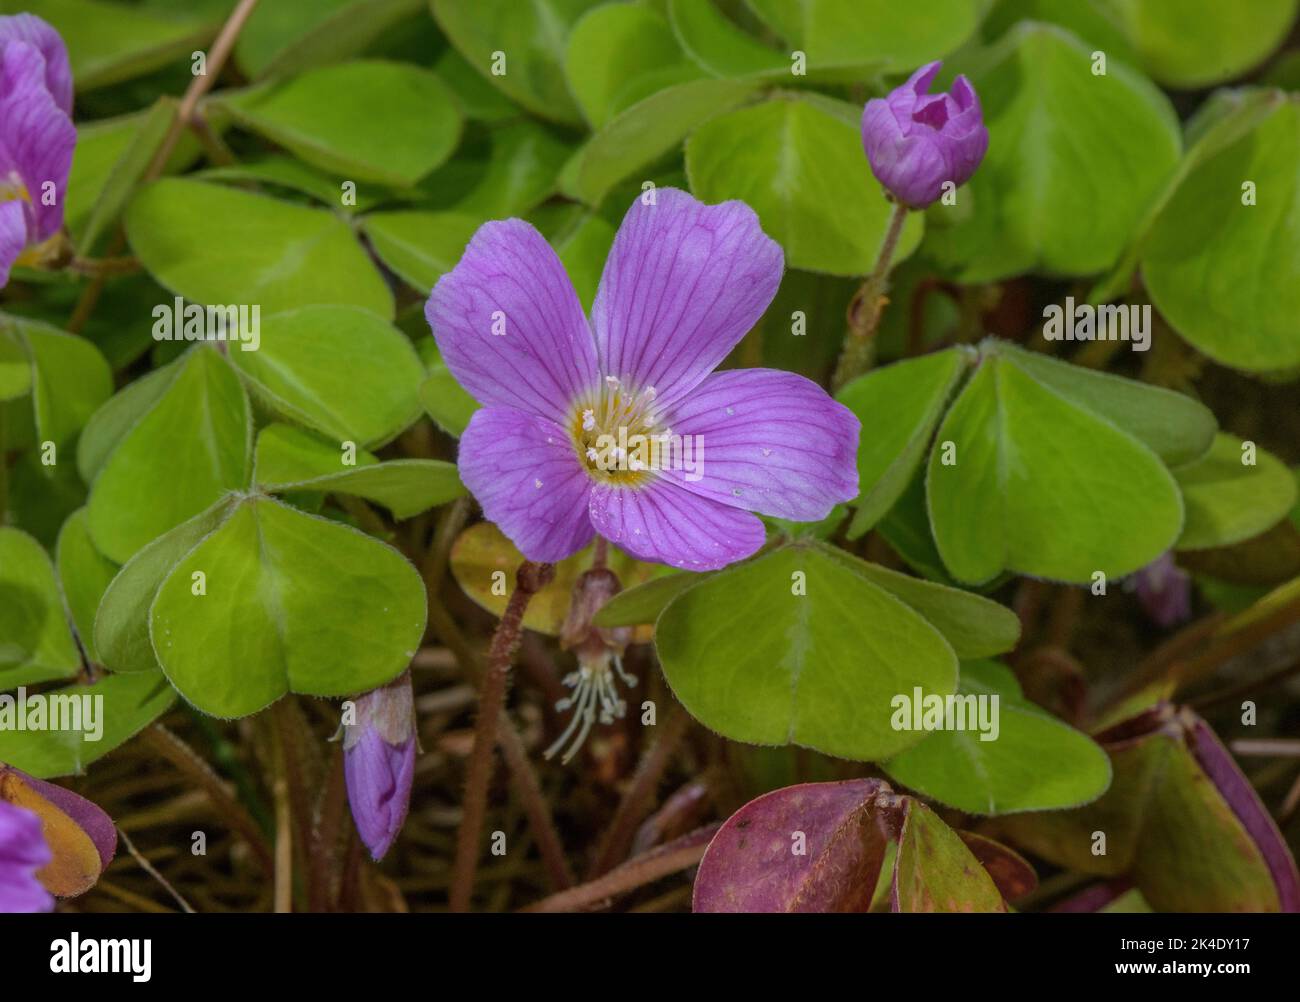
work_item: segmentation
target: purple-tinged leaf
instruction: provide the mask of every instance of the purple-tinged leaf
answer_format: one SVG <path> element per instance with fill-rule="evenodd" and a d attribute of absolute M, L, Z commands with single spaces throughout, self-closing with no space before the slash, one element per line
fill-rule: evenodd
<path fill-rule="evenodd" d="M 899 912 L 1006 912 L 1006 905 L 991 876 L 966 846 L 962 838 L 919 801 L 906 797 L 903 826 L 900 835 L 891 890 L 891 911 Z"/>
<path fill-rule="evenodd" d="M 1006 901 L 1011 902 L 1033 891 L 1038 885 L 1038 877 L 1031 864 L 1018 853 L 994 840 L 972 832 L 958 831 L 957 833 L 970 851 L 983 866 Z"/>
<path fill-rule="evenodd" d="M 1133 888 L 1132 882 L 1125 879 L 1118 879 L 1110 881 L 1095 883 L 1054 905 L 1049 911 L 1056 913 L 1094 913 L 1102 911 Z"/>
<path fill-rule="evenodd" d="M 1300 878 L 1295 860 L 1275 823 L 1259 799 L 1254 789 L 1238 767 L 1231 755 L 1204 721 L 1184 710 L 1191 749 L 1197 761 L 1254 842 L 1267 866 L 1277 890 L 1281 912 L 1300 912 Z"/>
<path fill-rule="evenodd" d="M 743 806 L 719 829 L 701 863 L 694 889 L 695 912 L 863 912 L 869 909 L 889 839 L 884 822 L 899 815 L 899 801 L 881 780 L 857 779 L 842 782 L 804 784 L 773 791 Z"/>

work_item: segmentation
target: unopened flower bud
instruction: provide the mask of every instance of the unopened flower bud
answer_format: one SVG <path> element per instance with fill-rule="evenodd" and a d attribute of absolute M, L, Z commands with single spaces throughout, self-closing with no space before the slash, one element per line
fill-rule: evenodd
<path fill-rule="evenodd" d="M 404 673 L 395 681 L 356 698 L 356 722 L 345 725 L 343 737 L 345 778 L 352 815 L 360 836 L 376 862 L 385 855 L 400 831 L 408 813 L 416 753 L 416 740 L 413 695 L 409 673 Z"/>

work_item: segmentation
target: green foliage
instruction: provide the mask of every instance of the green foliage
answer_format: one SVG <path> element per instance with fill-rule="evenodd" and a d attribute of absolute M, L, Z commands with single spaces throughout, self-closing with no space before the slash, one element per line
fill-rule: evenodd
<path fill-rule="evenodd" d="M 1007 846 L 960 829 L 959 813 L 1077 879 L 1130 881 L 1136 889 L 1109 909 L 1269 910 L 1300 906 L 1291 854 L 1262 806 L 1286 800 L 1275 769 L 1242 775 L 1203 720 L 1163 699 L 1232 710 L 1210 722 L 1235 729 L 1238 703 L 1214 687 L 1262 685 L 1300 594 L 1300 518 L 1294 388 L 1300 369 L 1300 110 L 1293 36 L 1300 0 L 926 0 L 263 0 L 239 28 L 225 62 L 213 45 L 234 0 L 2 0 L 0 12 L 33 11 L 58 29 L 71 53 L 78 139 L 57 236 L 15 261 L 0 303 L 0 694 L 103 697 L 103 730 L 0 731 L 0 760 L 42 778 L 102 773 L 93 766 L 159 720 L 199 734 L 248 811 L 262 821 L 269 723 L 229 725 L 289 698 L 273 733 L 301 755 L 286 772 L 295 824 L 313 809 L 337 706 L 305 712 L 307 699 L 355 698 L 412 671 L 420 735 L 458 763 L 489 631 L 516 609 L 523 553 L 475 507 L 455 463 L 477 403 L 438 354 L 423 308 L 484 222 L 519 217 L 549 241 L 589 314 L 619 225 L 634 200 L 673 185 L 708 203 L 743 200 L 784 254 L 777 295 L 722 367 L 788 369 L 827 387 L 843 343 L 865 349 L 834 397 L 858 418 L 857 493 L 809 524 L 764 517 L 767 541 L 753 558 L 704 574 L 681 572 L 595 542 L 558 561 L 519 619 L 527 631 L 499 737 L 512 769 L 572 720 L 599 736 L 570 768 L 605 792 L 626 787 L 636 763 L 692 777 L 676 807 L 704 790 L 745 805 L 719 828 L 696 878 L 696 910 L 1005 911 L 1035 885 L 1035 869 Z M 967 74 L 984 109 L 989 151 L 968 182 L 923 211 L 909 211 L 888 262 L 880 260 L 895 207 L 864 156 L 862 109 L 934 59 L 946 60 L 934 91 Z M 1054 337 L 1042 322 L 1066 298 L 1093 308 L 1150 310 L 1149 343 Z M 292 886 L 313 899 L 339 886 L 374 899 L 373 874 L 338 879 L 334 849 L 299 831 Z M 635 851 L 625 809 L 592 864 L 604 873 L 686 821 L 648 800 Z M 997 707 L 996 737 L 974 726 L 913 727 L 900 696 Z M 565 803 L 565 834 L 600 829 L 604 793 Z M 1183 610 L 1223 618 L 1162 649 Z M 502 281 L 536 293 L 534 274 L 482 275 L 484 304 Z M 1284 726 L 1296 709 L 1278 687 L 1262 726 Z M 554 705 L 568 687 L 598 684 L 601 702 Z M 225 339 L 210 330 L 221 307 L 250 320 Z M 420 762 L 421 786 L 461 783 Z M 793 829 L 810 836 L 808 857 L 789 852 Z M 640 289 L 648 309 L 681 290 Z M 527 855 L 516 879 L 541 886 Z M 538 789 L 569 789 L 550 771 Z"/>

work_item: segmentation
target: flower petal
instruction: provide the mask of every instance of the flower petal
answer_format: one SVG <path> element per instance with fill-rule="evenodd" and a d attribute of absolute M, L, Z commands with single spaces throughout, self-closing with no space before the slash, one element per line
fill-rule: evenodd
<path fill-rule="evenodd" d="M 15 177 L 25 188 L 21 202 L 28 220 L 28 244 L 46 240 L 62 227 L 68 175 L 76 142 L 76 130 L 67 113 L 59 106 L 47 87 L 45 59 L 38 48 L 24 41 L 9 41 L 0 50 L 0 187 L 8 186 Z M 46 184 L 53 184 L 53 198 L 46 198 Z"/>
<path fill-rule="evenodd" d="M 367 730 L 353 746 L 345 752 L 345 781 L 354 822 L 363 841 L 376 861 L 384 857 L 402 829 L 408 813 L 416 753 L 416 740 L 414 736 L 399 745 L 390 745 L 376 730 Z"/>
<path fill-rule="evenodd" d="M 687 471 L 677 463 L 660 474 L 696 494 L 730 506 L 797 521 L 816 521 L 826 517 L 835 504 L 850 501 L 859 494 L 856 458 L 860 422 L 849 409 L 832 399 L 820 386 L 798 374 L 772 369 L 725 370 L 711 375 L 674 410 L 670 423 L 673 435 L 691 436 L 697 471 Z"/>
<path fill-rule="evenodd" d="M 73 80 L 66 46 L 56 29 L 42 19 L 32 14 L 24 13 L 16 15 L 0 17 L 0 51 L 11 41 L 26 42 L 40 51 L 44 62 L 44 81 L 56 104 L 65 114 L 71 116 L 73 103 Z"/>
<path fill-rule="evenodd" d="M 570 435 L 558 425 L 511 408 L 490 407 L 476 411 L 460 441 L 459 468 L 462 481 L 479 502 L 487 518 L 498 525 L 528 560 L 554 562 L 576 553 L 592 539 L 594 532 L 586 507 L 593 481 L 579 461 Z"/>
<path fill-rule="evenodd" d="M 439 280 L 426 303 L 426 315 L 444 360 L 459 383 L 480 403 L 520 409 L 567 425 L 572 402 L 598 385 L 595 347 L 580 302 L 560 260 L 539 232 L 521 219 L 488 222 L 478 229 L 455 268 Z"/>
<path fill-rule="evenodd" d="M 654 204 L 646 204 L 640 196 L 625 215 L 606 263 L 591 315 L 602 373 L 624 379 L 637 388 L 655 387 L 661 407 L 681 398 L 719 364 L 762 315 L 776 293 L 784 269 L 781 246 L 764 234 L 753 209 L 738 200 L 708 206 L 676 188 L 654 189 Z"/>
<path fill-rule="evenodd" d="M 638 488 L 598 484 L 591 493 L 590 517 L 598 532 L 634 557 L 694 571 L 714 570 L 748 557 L 762 546 L 766 533 L 759 518 L 737 508 L 722 505 L 684 489 L 660 477 Z"/>
<path fill-rule="evenodd" d="M 7 285 L 11 268 L 25 247 L 27 240 L 27 224 L 22 202 L 17 201 L 0 203 L 0 289 Z"/>
<path fill-rule="evenodd" d="M 35 876 L 36 871 L 50 862 L 51 853 L 44 840 L 41 820 L 32 812 L 0 799 L 0 913 L 26 913 L 50 911 L 53 907 L 53 898 Z"/>

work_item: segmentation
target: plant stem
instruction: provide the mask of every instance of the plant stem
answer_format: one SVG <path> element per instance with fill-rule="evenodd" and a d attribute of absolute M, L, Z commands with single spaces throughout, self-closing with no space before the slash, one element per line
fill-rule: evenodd
<path fill-rule="evenodd" d="M 286 736 L 273 718 L 270 728 L 273 766 L 272 787 L 275 812 L 274 902 L 273 909 L 276 914 L 290 913 L 293 909 L 293 822 L 290 795 L 289 770 L 286 751 Z"/>
<path fill-rule="evenodd" d="M 124 830 L 118 826 L 118 836 L 125 846 L 132 857 L 142 869 L 163 887 L 178 904 L 183 912 L 192 914 L 196 911 L 175 888 L 146 858 L 137 848 Z"/>
<path fill-rule="evenodd" d="M 596 904 L 614 896 L 634 890 L 670 874 L 693 866 L 700 861 L 718 825 L 710 825 L 661 847 L 656 848 L 633 859 L 595 880 L 550 896 L 522 910 L 528 912 L 560 912 L 573 911 Z"/>
<path fill-rule="evenodd" d="M 874 338 L 886 301 L 884 296 L 890 267 L 909 209 L 901 203 L 896 203 L 875 266 L 850 303 L 848 314 L 849 327 L 832 382 L 832 390 L 836 391 L 866 370 L 870 363 L 874 348 Z"/>
<path fill-rule="evenodd" d="M 479 842 L 486 812 L 488 787 L 499 722 L 504 706 L 511 662 L 519 644 L 524 614 L 533 595 L 553 579 L 554 566 L 525 561 L 516 574 L 516 586 L 491 643 L 487 667 L 480 690 L 479 713 L 467 772 L 466 789 L 451 886 L 450 903 L 452 912 L 468 912 L 479 854 Z"/>
<path fill-rule="evenodd" d="M 252 817 L 238 800 L 233 797 L 223 782 L 205 761 L 179 737 L 161 724 L 155 723 L 141 733 L 141 737 L 157 752 L 185 775 L 195 781 L 207 794 L 219 816 L 239 832 L 248 843 L 266 874 L 271 876 L 275 869 L 272 854 L 263 834 Z"/>
<path fill-rule="evenodd" d="M 218 34 L 206 57 L 205 74 L 195 76 L 183 95 L 175 118 L 149 165 L 143 180 L 147 181 L 155 179 L 161 175 L 184 129 L 192 124 L 200 100 L 214 85 L 238 39 L 240 33 L 258 4 L 258 0 L 240 0 Z"/>
<path fill-rule="evenodd" d="M 650 801 L 678 745 L 688 730 L 689 718 L 680 705 L 673 703 L 658 737 L 644 754 L 607 830 L 588 877 L 594 879 L 612 869 L 627 852 L 636 834 L 636 827 L 648 812 Z"/>
<path fill-rule="evenodd" d="M 259 0 L 240 0 L 221 29 L 208 54 L 205 74 L 194 77 L 182 98 L 175 117 L 140 180 L 141 186 L 161 176 L 184 129 L 194 122 L 199 101 L 215 83 L 241 32 L 257 5 Z M 95 275 L 80 296 L 66 328 L 71 333 L 80 333 L 90 318 L 101 296 L 109 275 L 101 271 Z M 120 224 L 108 250 L 109 256 L 119 253 L 127 242 Z"/>
<path fill-rule="evenodd" d="M 558 891 L 571 887 L 575 879 L 554 825 L 554 820 L 535 773 L 530 764 L 522 739 L 503 709 L 500 721 L 499 739 L 503 756 L 511 773 L 515 788 L 527 816 L 552 889 Z"/>

